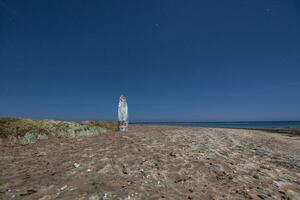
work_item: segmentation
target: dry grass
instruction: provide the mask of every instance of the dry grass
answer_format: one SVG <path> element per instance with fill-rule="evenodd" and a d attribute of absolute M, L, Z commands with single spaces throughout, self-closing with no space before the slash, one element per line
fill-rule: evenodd
<path fill-rule="evenodd" d="M 112 131 L 118 130 L 118 122 L 114 121 L 90 121 L 86 123 L 94 126 L 97 126 L 105 128 L 108 130 L 114 130 Z"/>
<path fill-rule="evenodd" d="M 80 136 L 89 136 L 98 135 L 103 133 L 107 130 L 115 130 L 117 127 L 117 122 L 92 121 L 86 122 L 70 122 L 66 121 L 44 120 L 21 119 L 19 118 L 0 118 L 0 143 L 8 143 L 18 143 L 25 144 L 34 143 L 40 139 L 46 139 L 49 137 L 65 137 L 70 138 Z"/>

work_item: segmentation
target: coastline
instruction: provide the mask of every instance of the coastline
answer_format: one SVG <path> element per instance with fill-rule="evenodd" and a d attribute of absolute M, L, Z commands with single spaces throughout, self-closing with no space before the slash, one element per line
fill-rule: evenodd
<path fill-rule="evenodd" d="M 1 186 L 0 199 L 10 199 L 12 195 L 19 197 L 25 196 L 32 199 L 47 198 L 72 199 L 76 198 L 109 197 L 108 199 L 124 199 L 129 196 L 133 199 L 254 199 L 264 198 L 275 199 L 285 198 L 296 199 L 300 197 L 300 140 L 280 134 L 270 134 L 264 131 L 240 129 L 207 128 L 147 125 L 129 125 L 129 132 L 121 133 L 112 130 L 98 136 L 75 138 L 50 138 L 31 145 L 10 147 L 0 147 L 0 167 L 1 175 L 0 180 Z"/>
<path fill-rule="evenodd" d="M 236 129 L 253 130 L 261 131 L 266 132 L 278 134 L 286 135 L 290 137 L 300 137 L 300 128 L 296 127 L 292 127 L 288 128 L 236 128 Z"/>
<path fill-rule="evenodd" d="M 147 123 L 140 122 L 136 123 L 132 123 L 132 125 L 143 125 L 148 126 L 146 125 L 163 126 L 184 127 L 205 128 L 216 128 L 231 129 L 250 130 L 254 130 L 280 134 L 287 135 L 291 137 L 296 137 L 300 136 L 300 121 L 291 121 L 297 123 L 297 126 L 293 126 L 287 127 L 283 126 L 283 127 L 243 127 L 244 126 L 236 127 L 227 126 L 229 127 L 215 126 L 213 125 L 218 124 L 220 124 L 218 123 L 224 124 L 224 122 L 196 122 L 145 122 Z M 250 122 L 225 122 L 232 124 L 236 123 L 240 125 L 241 124 L 246 124 Z M 201 126 L 201 124 L 206 124 L 206 126 Z M 270 124 L 274 121 L 269 121 Z M 208 127 L 207 124 L 212 124 Z M 291 122 L 289 121 L 283 121 L 286 122 Z M 263 123 L 265 122 L 261 122 L 259 123 Z M 277 121 L 280 122 L 282 121 Z M 253 122 L 256 123 L 258 122 Z"/>

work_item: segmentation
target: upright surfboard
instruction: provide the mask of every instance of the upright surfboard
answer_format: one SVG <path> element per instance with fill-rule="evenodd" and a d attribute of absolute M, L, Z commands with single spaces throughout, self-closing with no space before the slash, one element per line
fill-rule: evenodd
<path fill-rule="evenodd" d="M 123 95 L 121 95 L 119 99 L 118 112 L 119 127 L 119 131 L 128 131 L 128 108 L 125 96 Z"/>

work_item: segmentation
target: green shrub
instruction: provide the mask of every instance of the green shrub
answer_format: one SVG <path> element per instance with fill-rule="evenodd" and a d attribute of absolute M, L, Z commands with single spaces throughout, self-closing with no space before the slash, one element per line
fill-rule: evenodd
<path fill-rule="evenodd" d="M 94 121 L 88 122 L 73 122 L 50 120 L 33 120 L 29 119 L 7 118 L 0 118 L 0 145 L 4 143 L 7 139 L 12 144 L 18 143 L 23 144 L 30 144 L 34 143 L 38 140 L 47 139 L 50 137 L 54 137 L 71 138 L 81 136 L 94 136 L 99 135 L 105 133 L 107 129 L 112 130 L 116 130 L 117 126 L 117 123 L 113 122 Z"/>

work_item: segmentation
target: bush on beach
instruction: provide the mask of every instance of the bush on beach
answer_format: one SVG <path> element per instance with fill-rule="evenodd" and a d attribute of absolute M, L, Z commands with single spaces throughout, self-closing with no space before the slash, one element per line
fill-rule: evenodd
<path fill-rule="evenodd" d="M 0 144 L 30 144 L 34 143 L 39 140 L 47 139 L 51 137 L 66 138 L 71 138 L 83 136 L 94 136 L 102 134 L 109 130 L 115 129 L 117 123 L 111 122 L 94 121 L 78 122 L 74 122 L 51 120 L 34 120 L 30 119 L 10 118 L 0 118 Z"/>

